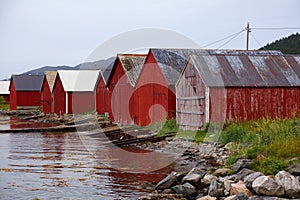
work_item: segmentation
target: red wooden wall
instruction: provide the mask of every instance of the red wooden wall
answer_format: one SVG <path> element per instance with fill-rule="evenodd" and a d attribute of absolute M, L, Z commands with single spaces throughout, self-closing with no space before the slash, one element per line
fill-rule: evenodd
<path fill-rule="evenodd" d="M 82 113 L 91 112 L 95 111 L 95 93 L 93 92 L 68 92 L 68 114 L 77 114 Z"/>
<path fill-rule="evenodd" d="M 62 114 L 66 113 L 66 96 L 62 83 L 60 79 L 59 74 L 58 74 L 56 78 L 55 84 L 53 90 L 53 98 L 54 112 L 57 114 Z"/>
<path fill-rule="evenodd" d="M 108 84 L 109 96 L 108 107 L 109 105 L 110 109 L 108 109 L 109 113 L 109 118 L 111 121 L 115 121 L 122 124 L 133 124 L 134 122 L 134 117 L 132 113 L 129 112 L 133 110 L 134 103 L 132 104 L 129 103 L 131 98 L 133 94 L 134 89 L 132 87 L 119 60 L 118 59 L 115 67 L 114 67 L 112 73 L 111 71 L 110 79 Z"/>
<path fill-rule="evenodd" d="M 225 121 L 236 121 L 253 120 L 261 118 L 278 118 L 276 117 L 285 118 L 289 118 L 295 115 L 300 117 L 300 87 L 280 87 L 258 88 L 251 88 L 228 88 L 222 89 L 210 88 L 210 119 L 221 119 L 221 116 L 227 120 Z M 223 96 L 227 99 L 222 103 L 219 98 Z"/>
<path fill-rule="evenodd" d="M 42 109 L 45 114 L 47 114 L 51 113 L 52 103 L 52 97 L 50 89 L 48 82 L 46 78 L 44 78 L 42 89 L 41 99 L 42 103 Z"/>
<path fill-rule="evenodd" d="M 168 83 L 157 63 L 152 53 L 150 52 L 146 60 L 138 81 L 136 86 L 136 90 L 134 96 L 137 102 L 133 110 L 135 111 L 135 124 L 143 126 L 153 123 L 161 121 L 168 117 L 175 117 L 176 100 L 175 93 L 171 90 L 174 88 L 169 88 Z"/>
<path fill-rule="evenodd" d="M 100 80 L 98 82 L 96 89 L 96 112 L 99 114 L 104 114 L 106 112 L 111 113 L 111 111 L 109 105 L 110 105 L 109 102 L 110 101 L 109 96 L 109 91 L 106 87 L 105 80 L 104 82 L 103 76 L 100 76 Z"/>
<path fill-rule="evenodd" d="M 17 97 L 15 88 L 14 83 L 14 81 L 13 78 L 10 84 L 10 110 L 16 110 L 17 102 Z"/>

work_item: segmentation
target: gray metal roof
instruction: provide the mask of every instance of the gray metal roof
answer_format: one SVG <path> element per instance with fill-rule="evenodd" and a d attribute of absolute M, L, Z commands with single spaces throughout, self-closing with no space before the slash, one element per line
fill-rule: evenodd
<path fill-rule="evenodd" d="M 281 55 L 283 54 L 279 51 L 262 51 L 252 50 L 248 51 L 244 50 L 224 50 L 204 49 L 150 49 L 154 57 L 162 71 L 162 72 L 166 78 L 170 86 L 171 85 L 175 85 L 178 79 L 179 75 L 181 71 L 185 65 L 190 55 L 253 55 Z"/>
<path fill-rule="evenodd" d="M 16 91 L 41 91 L 44 76 L 42 75 L 12 75 L 12 79 L 14 82 L 14 84 Z"/>
<path fill-rule="evenodd" d="M 260 54 L 247 54 L 229 55 L 226 54 L 222 55 L 191 55 L 188 65 L 192 64 L 198 71 L 204 82 L 207 87 L 277 87 L 300 86 L 300 56 L 288 56 L 277 54 L 272 55 Z"/>

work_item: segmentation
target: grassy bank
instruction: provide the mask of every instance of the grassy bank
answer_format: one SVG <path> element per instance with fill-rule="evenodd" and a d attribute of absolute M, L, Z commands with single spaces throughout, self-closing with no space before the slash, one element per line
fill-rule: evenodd
<path fill-rule="evenodd" d="M 219 139 L 219 143 L 226 144 L 231 142 L 231 156 L 228 160 L 228 165 L 233 164 L 240 155 L 254 160 L 254 164 L 252 165 L 252 169 L 263 172 L 265 174 L 274 174 L 281 170 L 285 170 L 291 163 L 293 158 L 300 158 L 300 118 L 294 118 L 292 119 L 263 119 L 251 122 L 235 123 L 227 126 L 223 131 Z"/>
<path fill-rule="evenodd" d="M 7 102 L 6 101 L 3 97 L 0 97 L 0 110 L 9 110 L 10 104 Z"/>

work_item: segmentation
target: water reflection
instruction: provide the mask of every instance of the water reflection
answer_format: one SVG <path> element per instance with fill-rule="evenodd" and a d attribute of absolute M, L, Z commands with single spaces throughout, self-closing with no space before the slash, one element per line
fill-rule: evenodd
<path fill-rule="evenodd" d="M 147 182 L 151 183 L 159 181 L 168 173 L 172 170 L 172 166 L 168 166 L 161 170 L 147 173 L 138 173 L 128 172 L 121 170 L 116 170 L 129 165 L 123 161 L 130 159 L 132 169 L 138 169 L 141 167 L 148 167 L 162 159 L 167 159 L 167 155 L 153 154 L 151 160 L 156 162 L 149 162 L 151 159 L 144 157 L 149 160 L 128 158 L 125 154 L 119 154 L 118 148 L 105 146 L 103 144 L 103 140 L 95 138 L 89 137 L 89 133 L 82 133 L 85 137 L 84 141 L 78 133 L 22 133 L 20 134 L 0 134 L 0 187 L 1 199 L 31 199 L 35 198 L 46 199 L 134 199 L 150 191 L 150 190 L 142 186 Z M 138 149 L 129 148 L 122 152 L 130 151 L 138 152 Z M 113 167 L 118 165 L 118 169 Z"/>

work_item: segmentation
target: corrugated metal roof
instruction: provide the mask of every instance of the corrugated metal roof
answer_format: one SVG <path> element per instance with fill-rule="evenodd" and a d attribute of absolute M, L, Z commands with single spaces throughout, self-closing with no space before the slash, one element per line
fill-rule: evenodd
<path fill-rule="evenodd" d="M 150 49 L 150 50 L 155 58 L 161 69 L 169 84 L 170 85 L 175 85 L 178 79 L 179 75 L 181 71 L 185 65 L 190 55 L 253 55 L 281 55 L 283 54 L 279 51 L 262 51 L 252 50 L 248 51 L 244 50 L 224 50 L 204 49 Z"/>
<path fill-rule="evenodd" d="M 94 91 L 98 79 L 99 73 L 101 71 L 91 70 L 58 70 L 58 74 L 62 82 L 63 87 L 66 92 L 79 92 L 90 91 Z"/>
<path fill-rule="evenodd" d="M 129 81 L 133 88 L 135 86 L 142 69 L 143 66 L 147 55 L 131 54 L 118 54 L 118 58 L 120 61 L 127 76 Z"/>
<path fill-rule="evenodd" d="M 294 70 L 295 68 L 299 68 L 299 66 L 295 66 L 300 60 L 299 56 L 286 56 L 278 54 L 271 55 L 261 54 L 247 54 L 230 55 L 224 54 L 226 55 L 194 55 L 190 56 L 189 64 L 194 65 L 203 79 L 204 83 L 209 87 L 277 87 L 300 86 L 300 70 Z"/>
<path fill-rule="evenodd" d="M 50 88 L 51 93 L 53 90 L 54 85 L 57 74 L 57 71 L 46 71 L 45 74 L 46 78 Z"/>
<path fill-rule="evenodd" d="M 9 88 L 10 82 L 11 81 L 0 81 L 0 94 L 6 94 L 4 95 L 10 94 Z"/>
<path fill-rule="evenodd" d="M 38 75 L 12 75 L 12 79 L 14 82 L 14 84 L 16 91 L 41 91 L 43 80 L 44 76 Z"/>

